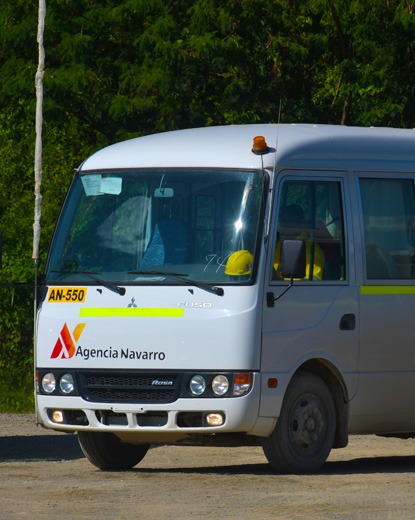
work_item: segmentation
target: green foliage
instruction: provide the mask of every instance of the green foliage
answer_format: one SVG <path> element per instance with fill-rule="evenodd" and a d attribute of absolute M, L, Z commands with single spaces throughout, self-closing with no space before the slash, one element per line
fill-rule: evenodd
<path fill-rule="evenodd" d="M 288 0 L 101 0 L 48 0 L 45 36 L 46 65 L 44 80 L 44 103 L 41 267 L 44 262 L 59 210 L 74 169 L 93 151 L 109 143 L 134 136 L 185 127 L 256 122 L 311 122 L 415 127 L 415 105 L 412 98 L 415 81 L 414 5 L 406 0 L 307 0 L 303 2 Z M 32 252 L 34 168 L 35 75 L 37 67 L 37 24 L 38 2 L 34 0 L 0 0 L 0 229 L 3 234 L 4 255 L 0 283 L 32 283 L 34 275 Z M 0 306 L 0 355 L 1 385 L 0 408 L 16 410 L 26 401 L 19 392 L 24 387 L 30 403 L 32 398 L 31 356 L 33 327 L 33 309 L 31 289 L 20 285 L 13 287 L 3 285 Z"/>
<path fill-rule="evenodd" d="M 34 399 L 33 394 L 33 365 L 32 361 L 33 355 L 33 288 L 19 286 L 15 287 L 0 287 L 0 311 L 1 315 L 0 324 L 1 347 L 0 352 L 0 411 L 27 411 L 33 408 Z"/>

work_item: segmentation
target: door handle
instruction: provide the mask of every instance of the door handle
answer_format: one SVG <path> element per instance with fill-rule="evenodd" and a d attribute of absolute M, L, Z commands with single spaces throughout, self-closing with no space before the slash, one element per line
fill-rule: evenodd
<path fill-rule="evenodd" d="M 355 330 L 356 324 L 356 319 L 355 314 L 351 313 L 350 314 L 346 314 L 342 316 L 339 326 L 340 330 Z"/>

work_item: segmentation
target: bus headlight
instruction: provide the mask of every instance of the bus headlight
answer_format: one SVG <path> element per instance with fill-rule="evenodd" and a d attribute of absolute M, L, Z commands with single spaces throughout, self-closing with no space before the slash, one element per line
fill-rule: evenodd
<path fill-rule="evenodd" d="M 213 378 L 212 383 L 212 389 L 214 393 L 215 394 L 219 396 L 226 394 L 229 388 L 229 382 L 227 377 L 223 375 L 218 375 Z"/>
<path fill-rule="evenodd" d="M 203 376 L 199 375 L 194 375 L 191 379 L 189 384 L 190 390 L 194 395 L 199 395 L 203 394 L 206 388 L 206 382 Z"/>
<path fill-rule="evenodd" d="M 73 391 L 75 387 L 74 380 L 73 376 L 69 373 L 65 373 L 60 379 L 59 386 L 61 391 L 65 394 L 69 394 Z"/>
<path fill-rule="evenodd" d="M 56 379 L 53 373 L 48 373 L 43 376 L 41 384 L 42 384 L 42 388 L 45 393 L 50 394 L 54 392 L 56 388 Z"/>

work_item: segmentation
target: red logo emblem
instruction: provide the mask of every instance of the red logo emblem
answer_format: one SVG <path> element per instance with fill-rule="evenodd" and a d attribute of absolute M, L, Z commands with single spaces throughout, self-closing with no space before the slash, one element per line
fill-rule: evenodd
<path fill-rule="evenodd" d="M 76 343 L 79 339 L 86 324 L 85 323 L 81 323 L 76 326 L 72 334 L 70 332 L 66 323 L 65 323 L 60 333 L 60 335 L 56 343 L 52 352 L 51 357 L 53 359 L 57 358 L 66 359 L 73 357 L 76 351 Z"/>

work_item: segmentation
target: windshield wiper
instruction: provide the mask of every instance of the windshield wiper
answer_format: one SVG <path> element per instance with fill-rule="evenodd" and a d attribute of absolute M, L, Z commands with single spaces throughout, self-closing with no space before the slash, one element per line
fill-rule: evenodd
<path fill-rule="evenodd" d="M 98 284 L 103 286 L 111 291 L 115 292 L 122 296 L 126 293 L 126 289 L 117 285 L 103 280 L 93 275 L 97 273 L 88 271 L 78 270 L 52 270 L 51 273 L 75 274 L 79 274 L 84 275 L 92 279 Z"/>
<path fill-rule="evenodd" d="M 219 296 L 223 296 L 224 292 L 223 288 L 214 285 L 210 283 L 206 282 L 197 281 L 189 279 L 187 274 L 178 273 L 174 272 L 168 272 L 152 270 L 140 270 L 136 271 L 131 271 L 126 273 L 131 274 L 161 276 L 169 277 L 174 278 L 183 282 L 188 285 L 193 285 L 199 288 L 217 295 Z"/>

